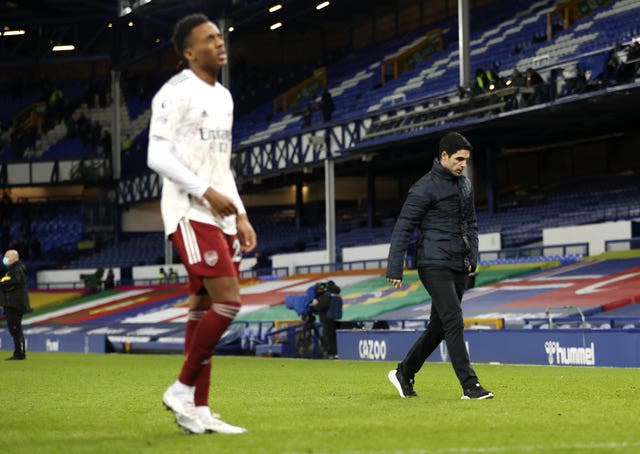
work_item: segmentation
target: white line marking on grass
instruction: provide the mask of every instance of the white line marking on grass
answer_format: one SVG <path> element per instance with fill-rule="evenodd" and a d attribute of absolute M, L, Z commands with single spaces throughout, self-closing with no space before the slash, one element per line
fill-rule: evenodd
<path fill-rule="evenodd" d="M 496 453 L 529 452 L 548 452 L 574 450 L 579 451 L 589 451 L 607 449 L 612 450 L 625 450 L 640 447 L 640 441 L 629 442 L 625 441 L 610 441 L 612 442 L 593 443 L 589 444 L 585 443 L 542 445 L 526 445 L 483 447 L 458 447 L 427 449 L 392 450 L 350 451 L 339 451 L 343 454 L 427 454 L 450 453 Z M 286 454 L 302 454 L 302 452 L 293 451 Z M 322 450 L 317 453 L 322 454 Z"/>

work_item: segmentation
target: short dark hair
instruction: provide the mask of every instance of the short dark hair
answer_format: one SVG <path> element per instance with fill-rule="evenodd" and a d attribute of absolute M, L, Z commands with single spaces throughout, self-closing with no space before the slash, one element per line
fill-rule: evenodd
<path fill-rule="evenodd" d="M 454 154 L 460 150 L 468 150 L 472 152 L 473 148 L 469 141 L 462 135 L 456 132 L 450 132 L 441 138 L 439 143 L 439 147 L 438 156 L 444 151 L 450 156 Z"/>
<path fill-rule="evenodd" d="M 184 50 L 188 46 L 187 42 L 192 30 L 203 23 L 210 22 L 210 19 L 204 14 L 199 13 L 186 16 L 177 22 L 173 30 L 172 41 L 176 52 L 182 59 Z"/>

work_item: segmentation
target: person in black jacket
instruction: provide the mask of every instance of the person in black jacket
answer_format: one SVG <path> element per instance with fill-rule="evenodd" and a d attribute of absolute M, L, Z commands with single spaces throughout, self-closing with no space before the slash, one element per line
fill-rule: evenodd
<path fill-rule="evenodd" d="M 6 273 L 0 280 L 0 305 L 3 309 L 9 331 L 13 339 L 14 345 L 14 354 L 7 360 L 22 360 L 26 359 L 25 341 L 22 329 L 22 318 L 24 313 L 32 311 L 30 306 L 26 283 L 26 267 L 20 262 L 17 250 L 7 250 L 3 258 L 3 263 L 7 269 Z"/>
<path fill-rule="evenodd" d="M 461 302 L 466 285 L 468 274 L 475 271 L 478 258 L 478 233 L 472 184 L 463 173 L 469 160 L 472 147 L 468 140 L 459 133 L 449 133 L 440 140 L 438 157 L 434 160 L 432 169 L 412 186 L 394 228 L 391 239 L 386 277 L 396 289 L 402 286 L 403 267 L 407 248 L 415 228 L 419 228 L 419 238 L 416 246 L 418 274 L 422 283 L 432 298 L 429 325 L 395 369 L 389 372 L 388 377 L 402 398 L 417 396 L 413 387 L 415 374 L 419 371 L 427 357 L 445 340 L 454 370 L 463 389 L 462 399 L 484 399 L 493 397 L 493 393 L 483 388 L 471 366 L 463 335 L 464 327 Z"/>
<path fill-rule="evenodd" d="M 331 280 L 326 283 L 322 282 L 315 285 L 315 298 L 311 304 L 312 309 L 319 314 L 320 321 L 322 325 L 322 342 L 325 353 L 328 358 L 337 358 L 337 346 L 336 331 L 339 324 L 339 320 L 342 316 L 342 308 L 343 302 L 340 295 L 341 289 Z"/>

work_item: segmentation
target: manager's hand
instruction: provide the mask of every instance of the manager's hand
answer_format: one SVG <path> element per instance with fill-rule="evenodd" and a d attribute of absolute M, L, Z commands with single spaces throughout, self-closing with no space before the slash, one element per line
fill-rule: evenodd
<path fill-rule="evenodd" d="M 397 289 L 398 289 L 401 287 L 402 283 L 402 279 L 395 279 L 387 278 L 388 282 L 392 284 L 391 285 Z"/>

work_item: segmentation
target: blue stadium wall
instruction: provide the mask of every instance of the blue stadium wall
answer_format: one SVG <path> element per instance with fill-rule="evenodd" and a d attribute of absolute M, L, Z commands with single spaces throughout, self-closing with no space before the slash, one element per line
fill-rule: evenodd
<path fill-rule="evenodd" d="M 478 363 L 527 364 L 566 366 L 589 366 L 640 367 L 640 329 L 599 331 L 578 329 L 576 330 L 465 330 L 465 337 L 471 360 Z M 413 330 L 401 331 L 371 330 L 338 330 L 337 335 L 339 357 L 343 359 L 385 361 L 401 361 L 412 345 L 422 332 Z M 429 357 L 427 361 L 444 362 L 450 361 L 444 341 L 437 350 Z"/>
<path fill-rule="evenodd" d="M 640 367 L 640 329 L 576 330 L 468 330 L 464 333 L 472 362 L 480 363 L 523 364 L 562 366 Z M 161 329 L 154 327 L 152 335 L 148 330 L 153 327 L 120 327 L 112 332 L 97 333 L 95 328 L 58 327 L 41 327 L 26 334 L 28 352 L 58 352 L 105 353 L 115 351 L 127 351 L 126 345 L 130 343 L 136 345 L 138 351 L 145 351 L 144 345 L 152 351 L 177 351 L 181 350 L 182 328 L 178 326 Z M 400 361 L 422 332 L 415 330 L 398 331 L 378 330 L 338 330 L 337 335 L 339 358 L 349 360 Z M 443 342 L 427 360 L 434 362 L 448 362 L 450 357 Z M 0 350 L 10 351 L 14 346 L 7 329 L 0 329 Z"/>

